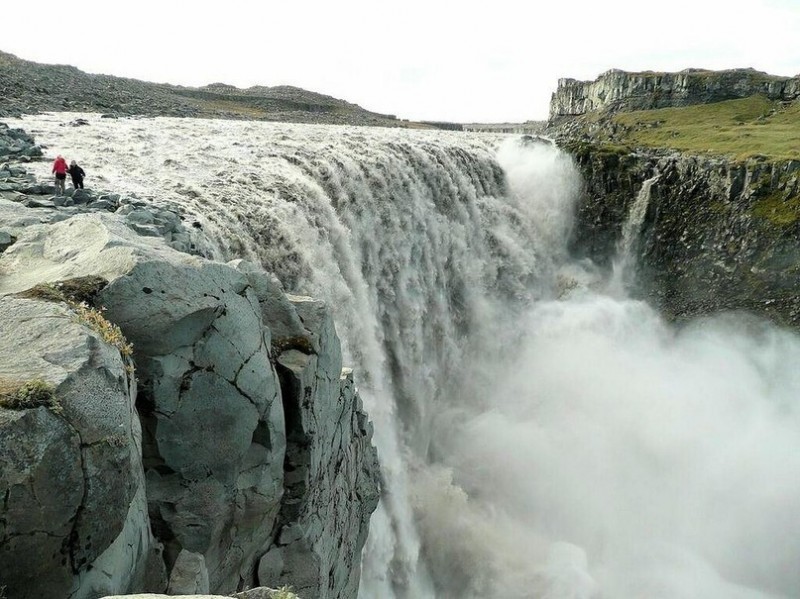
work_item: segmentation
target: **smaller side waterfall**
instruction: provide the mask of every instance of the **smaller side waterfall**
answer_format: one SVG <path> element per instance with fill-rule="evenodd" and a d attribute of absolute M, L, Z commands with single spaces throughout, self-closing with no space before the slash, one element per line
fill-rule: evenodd
<path fill-rule="evenodd" d="M 635 281 L 637 260 L 636 250 L 644 221 L 650 202 L 652 185 L 659 179 L 660 174 L 656 173 L 654 176 L 644 181 L 641 188 L 630 209 L 628 217 L 623 225 L 620 237 L 617 244 L 617 254 L 614 259 L 612 276 L 609 282 L 609 291 L 612 296 L 624 297 L 631 288 Z"/>

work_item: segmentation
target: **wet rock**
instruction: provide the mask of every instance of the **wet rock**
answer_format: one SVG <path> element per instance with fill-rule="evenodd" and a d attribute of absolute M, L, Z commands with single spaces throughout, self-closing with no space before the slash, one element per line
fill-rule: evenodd
<path fill-rule="evenodd" d="M 578 209 L 573 250 L 576 255 L 585 256 L 608 268 L 629 210 L 645 179 L 661 174 L 650 190 L 650 199 L 636 248 L 638 293 L 673 318 L 685 318 L 727 310 L 745 310 L 795 328 L 800 327 L 800 278 L 789 275 L 800 269 L 797 240 L 800 235 L 800 186 L 792 164 L 786 161 L 741 163 L 718 157 L 701 157 L 654 151 L 618 156 L 587 144 L 574 154 L 586 180 L 585 192 Z"/>
<path fill-rule="evenodd" d="M 16 241 L 16 237 L 5 231 L 0 230 L 0 253 L 2 253 Z"/>

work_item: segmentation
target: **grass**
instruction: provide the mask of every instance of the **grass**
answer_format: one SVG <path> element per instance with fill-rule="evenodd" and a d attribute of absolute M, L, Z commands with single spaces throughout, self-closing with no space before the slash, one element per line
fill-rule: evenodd
<path fill-rule="evenodd" d="M 292 592 L 291 587 L 285 586 L 272 592 L 270 599 L 300 599 L 296 594 Z"/>
<path fill-rule="evenodd" d="M 800 196 L 796 196 L 789 198 L 785 198 L 786 194 L 780 190 L 767 197 L 757 200 L 753 207 L 752 211 L 754 216 L 768 221 L 773 225 L 780 227 L 790 227 L 797 223 L 800 218 Z"/>
<path fill-rule="evenodd" d="M 133 353 L 133 346 L 125 337 L 118 325 L 112 323 L 105 318 L 100 310 L 90 306 L 84 302 L 80 304 L 68 301 L 67 303 L 71 309 L 75 312 L 77 322 L 86 326 L 95 332 L 107 343 L 118 349 L 121 355 L 125 358 L 131 357 Z"/>
<path fill-rule="evenodd" d="M 726 155 L 738 160 L 744 160 L 761 157 L 771 160 L 800 159 L 800 102 L 785 105 L 762 96 L 753 96 L 748 98 L 684 107 L 630 112 L 616 115 L 612 120 L 625 128 L 621 142 L 646 147 L 670 148 L 687 152 Z"/>
<path fill-rule="evenodd" d="M 130 358 L 133 353 L 133 345 L 127 341 L 119 326 L 109 321 L 103 316 L 102 309 L 95 308 L 89 304 L 107 283 L 104 279 L 97 277 L 85 277 L 50 283 L 41 283 L 16 295 L 29 299 L 37 299 L 59 303 L 64 302 L 75 314 L 75 321 L 89 328 L 96 333 L 107 343 L 118 349 L 123 358 Z"/>
<path fill-rule="evenodd" d="M 31 409 L 43 406 L 48 408 L 55 412 L 60 414 L 61 408 L 56 399 L 54 386 L 39 378 L 24 382 L 0 378 L 0 407 L 14 410 Z"/>

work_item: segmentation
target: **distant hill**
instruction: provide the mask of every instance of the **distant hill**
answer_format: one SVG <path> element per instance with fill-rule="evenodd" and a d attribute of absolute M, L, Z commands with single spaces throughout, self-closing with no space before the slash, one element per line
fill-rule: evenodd
<path fill-rule="evenodd" d="M 220 82 L 198 88 L 153 83 L 106 75 L 87 74 L 72 66 L 42 64 L 23 60 L 11 54 L 0 52 L 0 117 L 47 111 L 79 111 L 107 113 L 116 116 L 134 115 L 248 119 L 276 121 L 387 126 L 415 126 L 392 115 L 370 112 L 357 105 L 336 98 L 290 86 L 238 88 Z"/>

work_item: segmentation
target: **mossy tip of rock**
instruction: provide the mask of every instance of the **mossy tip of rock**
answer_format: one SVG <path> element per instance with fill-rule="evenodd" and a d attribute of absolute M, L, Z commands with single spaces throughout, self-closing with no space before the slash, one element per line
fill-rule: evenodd
<path fill-rule="evenodd" d="M 72 278 L 54 282 L 40 283 L 15 295 L 19 298 L 29 299 L 36 299 L 59 303 L 63 302 L 79 304 L 83 303 L 93 305 L 97 296 L 108 284 L 108 280 L 99 276 L 92 275 L 83 277 Z"/>
<path fill-rule="evenodd" d="M 318 353 L 313 347 L 309 339 L 303 336 L 293 336 L 272 340 L 272 348 L 275 353 L 279 354 L 285 351 L 293 349 L 309 355 Z"/>
<path fill-rule="evenodd" d="M 40 407 L 46 407 L 57 413 L 61 410 L 56 399 L 54 386 L 41 379 L 33 379 L 25 382 L 0 377 L 0 408 L 15 410 L 33 409 Z"/>

